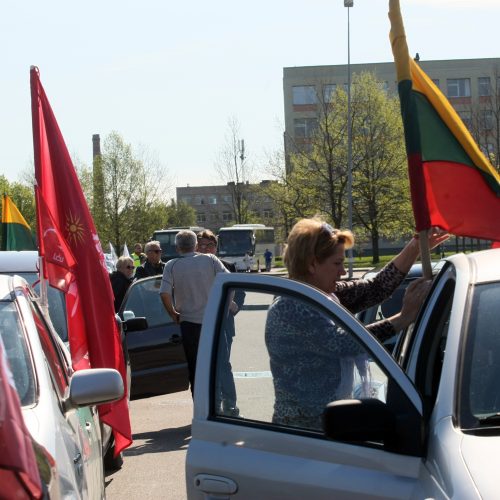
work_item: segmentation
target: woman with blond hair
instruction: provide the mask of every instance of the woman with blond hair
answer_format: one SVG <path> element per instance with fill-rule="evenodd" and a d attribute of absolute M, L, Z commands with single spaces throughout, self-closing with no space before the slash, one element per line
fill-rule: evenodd
<path fill-rule="evenodd" d="M 269 351 L 275 391 L 275 409 L 273 419 L 275 423 L 308 428 L 321 429 L 321 416 L 324 408 L 330 401 L 352 397 L 352 381 L 355 364 L 362 377 L 367 367 L 365 351 L 353 337 L 327 319 L 315 309 L 292 297 L 279 296 L 269 309 L 266 325 L 266 344 Z M 284 261 L 291 279 L 301 281 L 317 288 L 353 313 L 366 309 L 387 299 L 400 284 L 419 255 L 419 242 L 415 236 L 396 257 L 373 278 L 348 281 L 339 281 L 344 272 L 345 250 L 354 246 L 354 235 L 349 231 L 337 230 L 318 218 L 301 220 L 293 228 L 289 235 L 284 255 Z M 401 313 L 368 326 L 368 330 L 380 341 L 384 341 L 413 322 L 430 286 L 431 281 L 421 278 L 412 283 L 408 288 L 404 298 Z M 448 235 L 432 229 L 429 233 L 429 247 L 433 248 L 447 239 Z"/>

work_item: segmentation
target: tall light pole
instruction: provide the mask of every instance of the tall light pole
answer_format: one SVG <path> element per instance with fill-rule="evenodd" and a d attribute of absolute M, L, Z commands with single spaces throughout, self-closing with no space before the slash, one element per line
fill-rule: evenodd
<path fill-rule="evenodd" d="M 350 8 L 353 7 L 353 0 L 344 0 L 344 7 L 347 7 L 347 49 L 348 60 L 347 69 L 348 73 L 347 94 L 348 98 L 347 109 L 347 122 L 348 144 L 348 159 L 347 157 L 348 177 L 347 195 L 348 199 L 348 229 L 352 232 L 353 228 L 352 205 L 352 130 L 351 107 L 351 79 L 350 56 Z M 351 247 L 348 251 L 348 277 L 353 278 L 353 250 Z"/>

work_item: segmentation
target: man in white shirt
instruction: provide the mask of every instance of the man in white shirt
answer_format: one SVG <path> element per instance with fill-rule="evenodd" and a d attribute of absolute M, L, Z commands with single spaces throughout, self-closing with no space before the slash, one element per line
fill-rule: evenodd
<path fill-rule="evenodd" d="M 177 233 L 175 241 L 177 251 L 181 257 L 169 261 L 165 266 L 160 291 L 160 297 L 168 313 L 174 321 L 180 324 L 183 346 L 188 365 L 189 377 L 192 394 L 194 390 L 196 360 L 203 316 L 211 287 L 217 273 L 228 272 L 223 264 L 215 255 L 196 253 L 197 237 L 193 231 L 184 230 Z"/>

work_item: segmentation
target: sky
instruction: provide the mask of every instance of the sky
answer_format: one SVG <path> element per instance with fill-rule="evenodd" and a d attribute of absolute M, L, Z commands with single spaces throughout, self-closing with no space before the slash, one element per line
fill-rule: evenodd
<path fill-rule="evenodd" d="M 92 162 L 92 134 L 100 134 L 102 140 L 115 130 L 138 152 L 144 150 L 159 164 L 172 186 L 221 184 L 214 166 L 218 153 L 226 143 L 229 119 L 236 118 L 256 178 L 265 179 L 267 158 L 282 147 L 284 124 L 282 76 L 284 67 L 347 64 L 347 10 L 341 0 L 257 0 L 242 2 L 225 0 L 176 2 L 161 0 L 88 0 L 81 2 L 62 0 L 3 0 L 0 6 L 0 172 L 13 182 L 33 168 L 29 73 L 30 65 L 38 65 L 42 82 L 74 162 L 90 166 Z M 500 0 L 400 0 L 410 53 L 419 53 L 422 60 L 500 57 L 498 22 L 500 18 Z M 389 42 L 388 0 L 355 0 L 350 12 L 351 63 L 385 62 L 393 60 Z"/>

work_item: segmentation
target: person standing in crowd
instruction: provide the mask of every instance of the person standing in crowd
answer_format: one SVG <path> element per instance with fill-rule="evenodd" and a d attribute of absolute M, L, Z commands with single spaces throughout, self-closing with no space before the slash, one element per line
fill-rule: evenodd
<path fill-rule="evenodd" d="M 227 318 L 224 331 L 219 341 L 218 355 L 219 359 L 218 363 L 217 388 L 221 412 L 225 415 L 232 416 L 239 416 L 239 409 L 236 404 L 237 398 L 236 391 L 230 358 L 232 344 L 235 334 L 234 316 L 241 308 L 244 302 L 245 294 L 241 289 L 235 293 L 234 300 L 235 305 Z M 213 232 L 209 230 L 204 230 L 197 234 L 198 243 L 197 248 L 198 253 L 212 254 L 216 255 L 217 247 L 217 239 Z M 222 259 L 220 259 L 228 271 L 232 272 L 236 272 L 235 264 Z"/>
<path fill-rule="evenodd" d="M 277 298 L 269 308 L 266 324 L 266 345 L 268 349 L 275 393 L 273 422 L 305 428 L 321 429 L 321 415 L 328 402 L 352 397 L 353 374 L 355 365 L 363 378 L 368 372 L 368 356 L 362 347 L 339 325 L 335 325 L 316 310 L 290 296 L 282 296 Z M 345 250 L 354 246 L 354 235 L 349 231 L 334 229 L 327 223 L 318 219 L 302 219 L 292 229 L 288 237 L 284 255 L 284 261 L 291 279 L 301 281 L 320 289 L 332 300 L 341 304 L 353 314 L 386 300 L 402 281 L 419 255 L 419 242 L 415 236 L 402 251 L 373 278 L 348 281 L 339 281 L 344 273 Z M 414 321 L 432 282 L 421 278 L 414 281 L 406 291 L 401 312 L 387 319 L 368 325 L 367 329 L 381 342 L 391 337 Z M 433 248 L 446 240 L 449 234 L 432 229 L 428 234 L 429 248 Z"/>
<path fill-rule="evenodd" d="M 110 279 L 114 296 L 114 306 L 115 312 L 118 312 L 124 297 L 129 287 L 133 280 L 134 272 L 135 268 L 133 258 L 122 256 L 118 258 L 116 266 L 116 271 L 113 271 L 110 275 Z"/>
<path fill-rule="evenodd" d="M 146 260 L 143 264 L 136 268 L 135 278 L 138 279 L 157 275 L 162 274 L 164 269 L 165 265 L 161 260 L 161 247 L 159 241 L 151 241 L 145 244 L 145 248 Z"/>
<path fill-rule="evenodd" d="M 203 316 L 213 282 L 217 273 L 228 272 L 220 260 L 214 254 L 204 254 L 196 253 L 197 237 L 193 231 L 187 230 L 181 230 L 175 237 L 176 250 L 181 257 L 170 260 L 165 266 L 159 293 L 163 304 L 167 312 L 176 323 L 180 324 L 183 346 L 188 365 L 189 377 L 192 395 L 194 392 L 195 369 Z"/>
<path fill-rule="evenodd" d="M 134 245 L 134 251 L 131 255 L 132 258 L 134 262 L 134 266 L 137 268 L 138 267 L 145 262 L 146 258 L 146 256 L 142 251 L 142 246 L 139 242 Z"/>
<path fill-rule="evenodd" d="M 271 271 L 272 263 L 272 259 L 273 255 L 271 251 L 267 248 L 266 249 L 265 253 L 264 251 L 264 255 L 265 261 L 266 271 L 269 272 Z"/>

